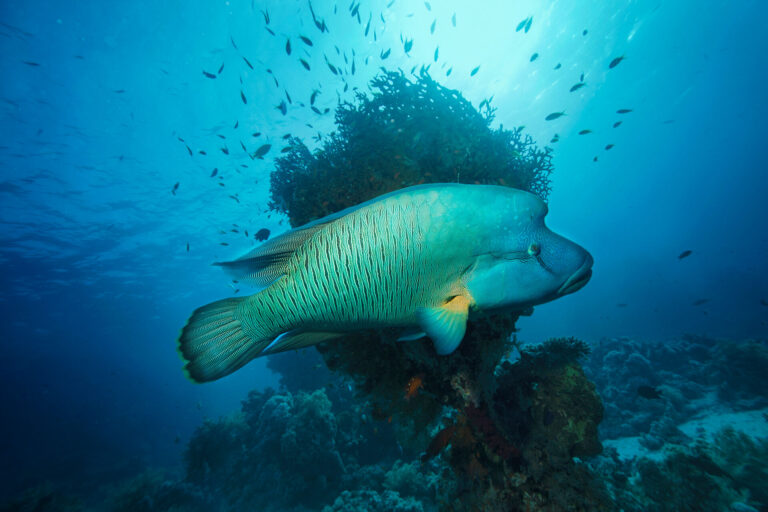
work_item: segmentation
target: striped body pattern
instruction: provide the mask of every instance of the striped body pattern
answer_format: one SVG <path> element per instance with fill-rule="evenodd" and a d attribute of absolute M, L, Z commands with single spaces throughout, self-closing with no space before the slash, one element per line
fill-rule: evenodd
<path fill-rule="evenodd" d="M 389 199 L 352 212 L 316 233 L 294 253 L 289 263 L 286 275 L 263 292 L 251 297 L 240 306 L 244 323 L 279 333 L 299 326 L 320 331 L 345 331 L 375 327 L 416 324 L 416 307 L 435 304 L 451 292 L 452 284 L 469 261 L 452 252 L 442 254 L 434 247 L 446 238 L 433 223 L 452 219 L 444 214 L 438 193 L 422 192 Z M 266 323 L 260 319 L 251 324 L 248 314 L 266 309 L 276 312 Z"/>

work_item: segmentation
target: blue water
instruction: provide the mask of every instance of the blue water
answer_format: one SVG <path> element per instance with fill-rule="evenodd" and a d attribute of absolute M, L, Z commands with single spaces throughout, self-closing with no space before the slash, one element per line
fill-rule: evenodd
<path fill-rule="evenodd" d="M 9 494 L 46 479 L 83 479 L 105 471 L 124 476 L 147 466 L 176 464 L 191 432 L 204 420 L 234 411 L 250 389 L 276 384 L 262 359 L 221 381 L 200 386 L 185 381 L 174 342 L 193 308 L 233 294 L 227 277 L 209 263 L 237 257 L 256 243 L 230 230 L 234 223 L 253 232 L 265 227 L 277 235 L 288 227 L 287 220 L 267 212 L 270 172 L 284 133 L 300 136 L 313 149 L 312 136 L 333 130 L 333 114 L 319 115 L 297 105 L 319 87 L 318 107 L 334 109 L 339 100 L 353 101 L 352 86 L 364 90 L 381 65 L 405 70 L 431 63 L 431 76 L 476 104 L 493 95 L 497 124 L 524 127 L 541 144 L 555 149 L 548 226 L 588 248 L 595 260 L 593 280 L 580 292 L 541 307 L 518 323 L 520 339 L 533 342 L 556 336 L 576 336 L 589 341 L 620 335 L 661 341 L 688 332 L 739 339 L 768 336 L 768 271 L 768 187 L 764 124 L 768 109 L 765 24 L 768 6 L 758 1 L 537 2 L 530 1 L 432 2 L 431 11 L 416 1 L 375 1 L 361 7 L 362 25 L 348 15 L 348 4 L 317 0 L 312 5 L 331 31 L 322 34 L 313 26 L 307 2 L 193 1 L 51 2 L 32 0 L 0 4 L 0 337 L 3 351 L 0 489 Z M 355 49 L 357 69 L 346 94 L 322 57 L 341 64 L 335 45 L 349 56 Z M 238 145 L 243 139 L 251 152 L 266 140 L 274 146 L 265 160 L 251 161 Z M 275 108 L 288 90 L 293 100 L 285 117 Z M 533 15 L 530 32 L 514 32 L 518 21 Z M 370 11 L 377 42 L 362 32 Z M 268 9 L 275 37 L 266 32 L 261 9 Z M 415 41 L 407 56 L 399 35 Z M 587 86 L 569 93 L 583 72 Z M 565 111 L 565 117 L 545 122 L 549 113 Z M 627 58 L 610 70 L 609 61 L 624 54 Z M 284 53 L 286 35 L 291 37 L 292 55 Z M 313 39 L 312 48 L 299 41 L 301 33 Z M 389 47 L 392 55 L 383 63 L 378 55 Z M 215 167 L 226 186 L 209 177 Z"/>

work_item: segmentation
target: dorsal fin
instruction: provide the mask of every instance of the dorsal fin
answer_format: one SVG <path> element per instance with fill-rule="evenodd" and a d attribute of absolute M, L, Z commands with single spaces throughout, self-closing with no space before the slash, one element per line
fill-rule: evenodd
<path fill-rule="evenodd" d="M 313 223 L 304 227 L 292 230 L 269 241 L 237 259 L 226 262 L 217 262 L 213 264 L 222 267 L 234 278 L 245 281 L 258 287 L 266 287 L 286 273 L 287 263 L 294 251 L 327 224 Z"/>

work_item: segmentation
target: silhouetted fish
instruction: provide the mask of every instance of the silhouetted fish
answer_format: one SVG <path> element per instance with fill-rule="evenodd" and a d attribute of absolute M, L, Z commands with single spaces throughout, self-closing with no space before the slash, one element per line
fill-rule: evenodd
<path fill-rule="evenodd" d="M 617 57 L 612 60 L 609 65 L 609 69 L 611 69 L 615 67 L 626 57 L 622 56 L 619 56 L 621 57 Z"/>
<path fill-rule="evenodd" d="M 693 302 L 692 305 L 694 306 L 698 306 L 703 305 L 709 302 L 711 300 L 707 298 L 701 298 L 703 299 L 698 299 Z"/>
<path fill-rule="evenodd" d="M 180 182 L 176 182 L 173 187 L 171 192 L 172 192 L 173 195 L 176 195 L 176 191 L 177 191 L 180 185 Z"/>
<path fill-rule="evenodd" d="M 683 259 L 691 255 L 692 254 L 692 250 L 684 250 L 683 252 L 679 254 L 678 259 Z"/>
<path fill-rule="evenodd" d="M 202 72 L 207 78 L 214 79 L 216 78 L 216 75 L 212 73 L 206 72 L 208 71 L 203 70 Z"/>
<path fill-rule="evenodd" d="M 586 85 L 584 82 L 580 82 L 575 84 L 570 88 L 570 92 L 573 92 L 585 86 Z"/>
<path fill-rule="evenodd" d="M 632 112 L 632 109 L 620 109 L 616 111 L 619 114 L 624 114 Z"/>
<path fill-rule="evenodd" d="M 548 121 L 554 120 L 566 115 L 565 112 L 556 112 L 550 114 L 545 117 L 545 120 Z"/>
<path fill-rule="evenodd" d="M 470 76 L 475 76 L 478 72 L 480 68 L 479 64 L 478 66 L 471 70 L 473 71 L 470 72 Z"/>
<path fill-rule="evenodd" d="M 254 238 L 259 241 L 264 241 L 268 239 L 270 235 L 270 230 L 266 228 L 261 228 L 255 233 Z"/>

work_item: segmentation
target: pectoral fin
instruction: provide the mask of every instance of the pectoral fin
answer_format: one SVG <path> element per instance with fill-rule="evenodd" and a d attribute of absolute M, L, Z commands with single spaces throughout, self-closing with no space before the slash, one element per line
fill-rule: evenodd
<path fill-rule="evenodd" d="M 428 308 L 420 308 L 417 313 L 421 327 L 432 340 L 439 355 L 446 355 L 452 353 L 459 345 L 465 334 L 470 301 L 462 295 L 457 295 L 440 307 Z"/>

